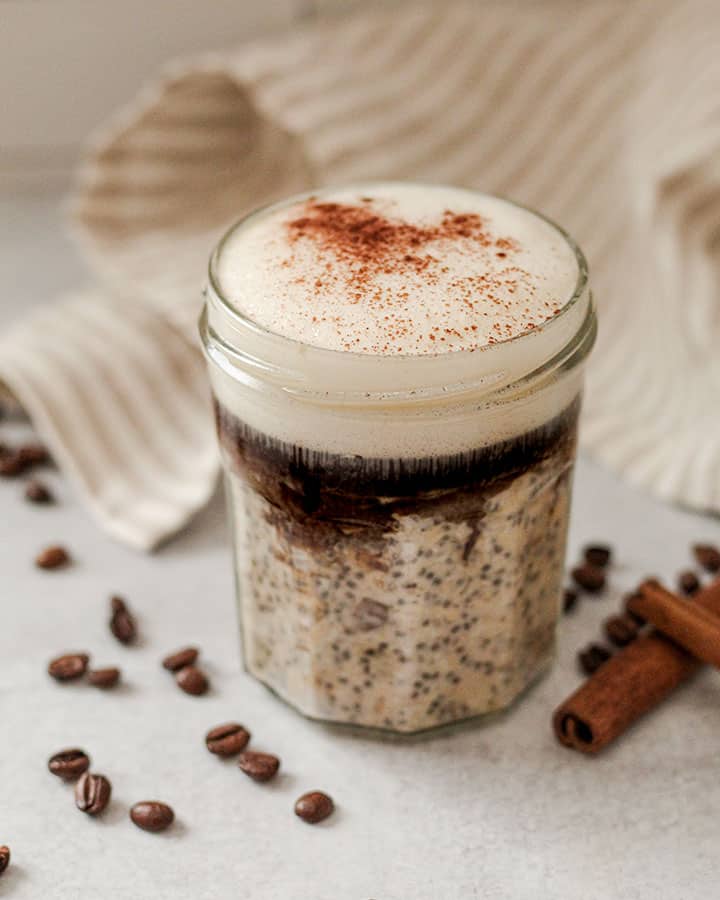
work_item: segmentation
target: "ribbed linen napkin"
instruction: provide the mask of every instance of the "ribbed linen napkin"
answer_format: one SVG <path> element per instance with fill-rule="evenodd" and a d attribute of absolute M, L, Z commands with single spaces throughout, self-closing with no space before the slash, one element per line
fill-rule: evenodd
<path fill-rule="evenodd" d="M 713 0 L 596 0 L 579 5 L 571 0 L 537 3 L 487 2 L 372 8 L 228 52 L 180 62 L 149 86 L 96 137 L 82 164 L 73 212 L 74 229 L 98 276 L 98 290 L 62 300 L 20 324 L 0 340 L 0 377 L 30 413 L 60 464 L 73 477 L 103 528 L 127 543 L 148 549 L 178 530 L 211 495 L 218 468 L 206 381 L 195 331 L 207 258 L 222 230 L 245 211 L 280 196 L 324 184 L 376 178 L 405 178 L 457 183 L 499 193 L 543 211 L 566 227 L 586 250 L 601 317 L 600 339 L 592 357 L 581 437 L 586 450 L 658 496 L 702 509 L 720 511 L 720 301 L 720 22 Z"/>

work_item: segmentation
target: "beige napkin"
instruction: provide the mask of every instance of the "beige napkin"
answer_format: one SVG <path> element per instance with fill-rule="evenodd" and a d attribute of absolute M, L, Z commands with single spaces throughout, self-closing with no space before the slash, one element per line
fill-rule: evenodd
<path fill-rule="evenodd" d="M 207 394 L 195 329 L 208 254 L 223 228 L 245 211 L 270 199 L 321 184 L 389 177 L 447 181 L 499 193 L 536 207 L 566 226 L 587 251 L 601 317 L 601 335 L 591 363 L 582 435 L 587 450 L 657 496 L 720 512 L 720 300 L 720 28 L 714 0 L 599 0 L 552 2 L 504 2 L 376 8 L 239 49 L 177 64 L 117 115 L 87 153 L 74 206 L 75 229 L 99 276 L 102 292 L 59 301 L 0 340 L 0 375 L 30 412 L 64 468 L 74 477 L 99 521 L 111 534 L 139 547 L 150 548 L 179 528 L 212 492 L 217 467 Z"/>

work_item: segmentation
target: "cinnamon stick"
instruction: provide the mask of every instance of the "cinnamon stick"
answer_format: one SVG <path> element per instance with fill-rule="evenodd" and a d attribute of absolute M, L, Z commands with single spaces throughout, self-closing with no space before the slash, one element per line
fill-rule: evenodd
<path fill-rule="evenodd" d="M 554 712 L 553 725 L 558 740 L 563 744 L 584 753 L 597 753 L 619 736 L 640 717 L 656 706 L 677 687 L 692 676 L 701 665 L 699 660 L 657 630 L 641 636 L 605 663 Z M 720 578 L 686 602 L 720 616 Z"/>
<path fill-rule="evenodd" d="M 657 583 L 644 583 L 637 593 L 628 599 L 627 607 L 628 611 L 641 617 L 699 660 L 720 669 L 720 616 L 696 602 L 690 602 L 681 599 Z"/>

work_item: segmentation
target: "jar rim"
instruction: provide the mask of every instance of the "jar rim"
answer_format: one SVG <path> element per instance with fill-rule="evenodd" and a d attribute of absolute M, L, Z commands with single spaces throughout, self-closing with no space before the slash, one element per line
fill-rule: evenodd
<path fill-rule="evenodd" d="M 483 346 L 429 354 L 396 354 L 384 355 L 325 348 L 271 331 L 235 307 L 222 292 L 217 271 L 223 248 L 236 232 L 279 210 L 333 190 L 333 186 L 324 186 L 269 203 L 238 219 L 223 235 L 210 256 L 205 307 L 199 324 L 206 354 L 224 368 L 239 368 L 261 380 L 274 381 L 296 393 L 341 396 L 346 403 L 352 393 L 360 400 L 429 396 L 472 389 L 495 390 L 532 378 L 558 365 L 574 365 L 582 361 L 593 346 L 596 329 L 594 309 L 588 285 L 588 266 L 583 252 L 571 236 L 553 220 L 535 210 L 503 197 L 496 198 L 545 221 L 562 237 L 574 255 L 578 271 L 574 289 L 557 314 L 533 328 Z M 361 184 L 363 190 L 398 184 L 416 184 L 409 181 L 376 181 Z M 515 379 L 507 370 L 519 371 L 511 362 L 526 354 L 529 362 Z M 332 372 L 333 388 L 314 379 L 308 369 L 314 368 L 326 378 Z M 461 188 L 469 193 L 496 197 L 471 188 Z M 417 183 L 431 189 L 445 186 Z M 352 183 L 336 187 L 353 188 Z"/>

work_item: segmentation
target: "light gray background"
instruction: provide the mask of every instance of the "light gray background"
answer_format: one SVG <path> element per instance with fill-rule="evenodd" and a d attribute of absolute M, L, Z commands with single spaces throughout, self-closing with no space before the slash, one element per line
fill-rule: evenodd
<path fill-rule="evenodd" d="M 61 501 L 54 509 L 26 505 L 17 481 L 0 481 L 3 529 L 0 552 L 0 842 L 11 845 L 14 863 L 0 881 L 0 897 L 16 900 L 83 900 L 250 897 L 254 900 L 501 900 L 640 898 L 695 900 L 717 897 L 719 704 L 720 678 L 707 671 L 597 760 L 560 748 L 549 731 L 551 710 L 579 681 L 574 660 L 576 648 L 599 634 L 600 621 L 617 607 L 620 594 L 647 573 L 670 577 L 689 562 L 688 545 L 696 539 L 720 540 L 720 523 L 659 505 L 621 485 L 614 477 L 582 459 L 576 482 L 570 559 L 588 539 L 610 539 L 618 549 L 611 590 L 603 600 L 590 600 L 561 623 L 558 664 L 514 712 L 481 727 L 419 743 L 380 742 L 307 723 L 241 672 L 228 547 L 220 498 L 178 539 L 154 556 L 138 555 L 100 534 L 57 473 L 47 476 Z M 0 246 L 0 325 L 87 277 L 61 232 L 57 193 L 6 192 L 0 203 L 0 221 L 11 225 Z M 82 745 L 114 785 L 113 804 L 98 822 L 74 810 L 72 793 L 45 770 L 48 755 L 67 745 Z M 283 760 L 282 776 L 262 787 L 207 753 L 202 738 L 210 726 L 234 718 L 248 725 L 256 748 L 277 752 Z M 88 648 L 97 664 L 122 666 L 125 687 L 106 694 L 82 685 L 57 686 L 45 674 L 46 661 L 60 651 Z M 158 663 L 164 653 L 188 642 L 198 642 L 215 689 L 199 700 L 180 693 Z M 139 614 L 144 641 L 130 650 L 116 643 L 106 628 L 108 595 L 122 592 Z M 130 803 L 153 797 L 173 805 L 179 823 L 163 836 L 137 831 L 126 816 Z M 292 815 L 293 800 L 316 786 L 333 794 L 339 811 L 321 827 L 309 828 Z M 67 545 L 78 562 L 68 571 L 45 574 L 31 563 L 39 548 L 54 541 Z M 0 422 L 0 434 L 25 434 L 25 426 Z"/>

